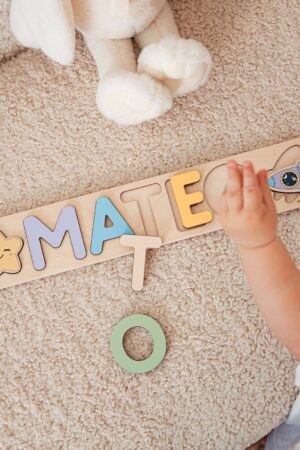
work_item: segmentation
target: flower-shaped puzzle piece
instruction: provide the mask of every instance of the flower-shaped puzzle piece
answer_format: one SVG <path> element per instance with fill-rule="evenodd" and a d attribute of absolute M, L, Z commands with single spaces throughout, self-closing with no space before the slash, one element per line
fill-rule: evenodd
<path fill-rule="evenodd" d="M 13 274 L 19 273 L 22 267 L 20 259 L 18 255 L 22 249 L 23 245 L 23 240 L 19 237 L 6 237 L 0 230 L 0 275 L 4 273 Z"/>

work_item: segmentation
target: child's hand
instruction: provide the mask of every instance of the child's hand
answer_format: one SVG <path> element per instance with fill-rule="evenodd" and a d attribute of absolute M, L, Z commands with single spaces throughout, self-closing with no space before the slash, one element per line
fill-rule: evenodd
<path fill-rule="evenodd" d="M 219 217 L 221 224 L 231 237 L 236 240 L 239 246 L 246 248 L 262 247 L 273 241 L 276 237 L 277 216 L 275 207 L 267 181 L 267 172 L 263 170 L 255 174 L 252 163 L 247 161 L 243 165 L 242 169 L 238 167 L 235 161 L 230 161 L 227 166 L 228 174 L 228 179 L 226 187 L 220 199 L 219 208 Z"/>

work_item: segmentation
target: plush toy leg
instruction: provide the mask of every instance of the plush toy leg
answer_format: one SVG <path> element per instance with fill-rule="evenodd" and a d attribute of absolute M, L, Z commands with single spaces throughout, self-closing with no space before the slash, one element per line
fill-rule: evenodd
<path fill-rule="evenodd" d="M 138 71 L 141 73 L 146 73 L 165 84 L 170 90 L 174 96 L 180 96 L 192 91 L 205 84 L 208 79 L 212 64 L 212 60 L 208 51 L 201 43 L 191 39 L 180 39 L 172 11 L 167 3 L 161 12 L 148 28 L 136 36 L 137 42 L 143 50 L 140 55 L 138 63 Z"/>
<path fill-rule="evenodd" d="M 163 85 L 146 74 L 138 74 L 136 71 L 136 62 L 133 50 L 132 41 L 129 39 L 115 40 L 96 40 L 85 37 L 88 46 L 92 54 L 96 61 L 100 77 L 100 81 L 97 92 L 97 103 L 99 108 L 103 115 L 121 125 L 135 125 L 159 116 L 171 108 L 172 102 L 172 96 L 169 90 Z"/>

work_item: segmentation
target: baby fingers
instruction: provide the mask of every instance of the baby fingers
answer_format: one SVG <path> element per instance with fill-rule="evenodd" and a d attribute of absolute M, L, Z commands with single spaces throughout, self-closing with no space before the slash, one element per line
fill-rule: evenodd
<path fill-rule="evenodd" d="M 245 210 L 255 210 L 262 205 L 263 197 L 261 187 L 254 170 L 252 163 L 247 160 L 243 165 L 243 202 Z"/>
<path fill-rule="evenodd" d="M 228 209 L 233 210 L 239 210 L 243 207 L 242 184 L 242 179 L 240 170 L 237 165 L 235 161 L 230 161 L 227 166 L 228 179 L 227 183 L 226 194 L 226 198 Z"/>
<path fill-rule="evenodd" d="M 275 205 L 272 196 L 270 188 L 267 181 L 267 174 L 266 170 L 263 170 L 258 173 L 258 179 L 261 189 L 264 203 L 265 203 L 270 210 L 274 210 L 275 209 Z"/>

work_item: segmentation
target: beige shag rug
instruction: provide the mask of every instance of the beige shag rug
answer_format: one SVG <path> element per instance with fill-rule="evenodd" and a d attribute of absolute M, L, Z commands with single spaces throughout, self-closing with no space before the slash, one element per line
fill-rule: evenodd
<path fill-rule="evenodd" d="M 147 263 L 147 277 L 144 291 L 134 294 L 131 289 L 132 256 L 0 291 L 0 448 L 16 450 L 177 449 L 225 450 L 244 449 L 266 434 L 285 417 L 296 395 L 293 385 L 295 364 L 290 355 L 269 332 L 253 300 L 233 242 L 221 231 L 164 247 L 150 254 Z M 21 49 L 9 35 L 7 24 L 8 1 L 0 0 L 0 48 L 2 59 L 0 66 L 0 216 L 227 156 L 300 136 L 300 71 L 299 0 L 202 0 L 173 0 L 171 4 L 183 35 L 200 39 L 213 54 L 214 68 L 207 87 L 175 102 L 173 109 L 160 119 L 140 126 L 123 129 L 103 119 L 95 107 L 96 68 L 82 40 L 78 37 L 75 63 L 69 67 L 60 67 L 37 51 Z M 112 360 L 108 344 L 112 328 L 124 315 L 144 312 L 159 321 L 167 337 L 168 353 L 159 368 L 145 375 L 130 375 L 119 368 Z M 280 216 L 280 234 L 298 264 L 300 260 L 299 236 L 300 210 Z M 141 357 L 149 352 L 150 342 L 147 333 L 132 331 L 126 340 L 126 347 L 132 356 Z"/>

